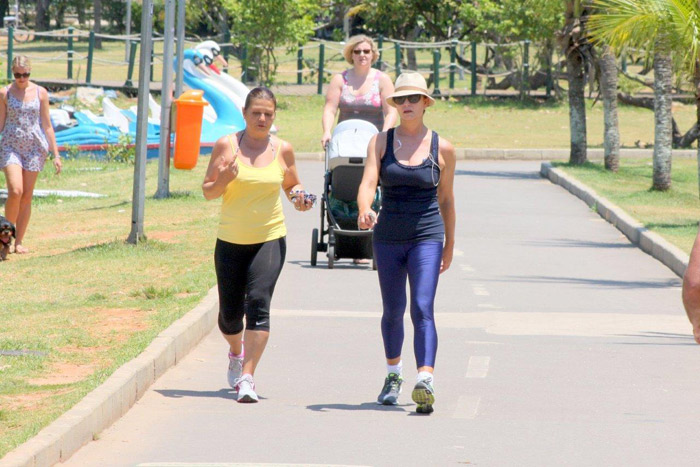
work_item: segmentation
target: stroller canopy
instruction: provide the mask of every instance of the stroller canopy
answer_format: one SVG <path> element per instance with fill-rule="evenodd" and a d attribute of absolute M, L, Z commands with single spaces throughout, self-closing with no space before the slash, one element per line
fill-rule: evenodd
<path fill-rule="evenodd" d="M 326 155 L 328 162 L 336 158 L 358 158 L 356 157 L 366 158 L 367 151 L 367 147 L 372 136 L 379 132 L 373 124 L 363 120 L 351 119 L 339 123 L 333 131 L 331 140 Z"/>

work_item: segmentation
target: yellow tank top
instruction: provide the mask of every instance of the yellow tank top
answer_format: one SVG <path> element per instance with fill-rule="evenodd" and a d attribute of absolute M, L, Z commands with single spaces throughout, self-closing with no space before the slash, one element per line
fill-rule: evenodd
<path fill-rule="evenodd" d="M 223 197 L 218 234 L 218 238 L 229 243 L 242 244 L 255 244 L 273 240 L 286 236 L 286 229 L 280 193 L 281 184 L 284 177 L 284 170 L 278 160 L 277 152 L 273 149 L 274 153 L 272 162 L 264 167 L 252 167 L 238 160 L 239 171 L 237 177 L 227 185 Z M 233 141 L 230 141 L 234 153 Z"/>

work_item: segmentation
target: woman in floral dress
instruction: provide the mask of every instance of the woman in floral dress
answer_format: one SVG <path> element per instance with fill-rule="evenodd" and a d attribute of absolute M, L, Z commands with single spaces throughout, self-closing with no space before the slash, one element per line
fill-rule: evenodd
<path fill-rule="evenodd" d="M 16 226 L 15 253 L 28 253 L 28 249 L 22 244 L 29 223 L 33 193 L 38 174 L 42 170 L 50 149 L 54 156 L 53 163 L 56 174 L 60 173 L 62 165 L 50 119 L 48 94 L 47 90 L 30 81 L 31 65 L 28 57 L 20 55 L 15 57 L 12 62 L 12 70 L 15 78 L 13 83 L 0 90 L 0 129 L 2 136 L 0 143 L 0 169 L 4 171 L 8 192 L 8 196 L 5 206 L 5 217 Z"/>

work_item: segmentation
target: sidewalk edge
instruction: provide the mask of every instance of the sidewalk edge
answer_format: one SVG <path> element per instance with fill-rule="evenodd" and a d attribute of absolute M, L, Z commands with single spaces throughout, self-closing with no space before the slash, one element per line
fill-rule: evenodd
<path fill-rule="evenodd" d="M 457 160 L 537 160 L 541 161 L 562 160 L 568 160 L 570 156 L 570 148 L 513 148 L 509 149 L 493 148 L 455 148 L 455 155 Z M 620 150 L 621 158 L 642 159 L 646 158 L 651 159 L 653 155 L 653 150 L 649 149 L 624 148 Z M 295 156 L 296 160 L 315 161 L 324 161 L 324 152 L 297 152 Z M 694 150 L 673 150 L 673 158 L 695 159 L 698 153 Z M 588 160 L 603 160 L 605 151 L 601 148 L 588 148 Z"/>
<path fill-rule="evenodd" d="M 102 384 L 89 393 L 73 407 L 33 437 L 4 456 L 0 461 L 0 466 L 25 467 L 50 466 L 67 459 L 79 449 L 126 413 L 141 397 L 152 384 L 169 368 L 176 364 L 209 333 L 215 325 L 218 312 L 218 295 L 217 288 L 213 286 L 199 304 L 161 332 L 145 350 L 135 358 L 121 366 Z"/>
<path fill-rule="evenodd" d="M 682 278 L 688 265 L 689 257 L 686 253 L 657 234 L 648 230 L 643 224 L 633 218 L 622 209 L 607 199 L 599 195 L 595 191 L 559 169 L 554 168 L 550 162 L 542 162 L 540 172 L 541 176 L 562 187 L 585 202 L 588 206 L 594 209 L 601 217 L 620 230 L 631 242 L 645 252 L 661 262 L 676 274 Z"/>

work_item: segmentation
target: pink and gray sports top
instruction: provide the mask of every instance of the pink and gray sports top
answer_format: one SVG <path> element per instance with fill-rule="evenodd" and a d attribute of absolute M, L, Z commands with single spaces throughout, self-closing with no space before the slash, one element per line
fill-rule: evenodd
<path fill-rule="evenodd" d="M 382 106 L 379 83 L 380 72 L 376 71 L 370 90 L 364 94 L 358 95 L 353 94 L 350 87 L 348 86 L 347 75 L 348 70 L 342 72 L 343 84 L 338 108 L 340 112 L 338 119 L 338 123 L 350 119 L 359 119 L 367 121 L 375 125 L 379 131 L 383 131 L 384 117 Z"/>

